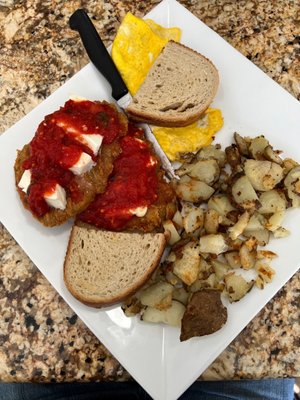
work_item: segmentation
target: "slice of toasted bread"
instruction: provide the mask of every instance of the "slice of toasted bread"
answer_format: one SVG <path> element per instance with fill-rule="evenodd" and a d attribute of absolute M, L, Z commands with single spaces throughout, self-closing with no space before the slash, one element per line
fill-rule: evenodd
<path fill-rule="evenodd" d="M 83 303 L 95 307 L 101 307 L 120 302 L 137 291 L 149 278 L 159 264 L 161 257 L 166 245 L 166 239 L 164 233 L 139 233 L 115 232 L 100 230 L 87 225 L 83 226 L 73 225 L 64 264 L 64 279 L 66 286 L 73 296 Z"/>
<path fill-rule="evenodd" d="M 211 61 L 202 55 L 187 47 L 179 43 L 173 41 L 169 41 L 154 63 L 144 81 L 126 110 L 128 114 L 132 119 L 160 126 L 186 126 L 198 120 L 211 103 L 215 97 L 219 83 L 219 76 L 216 68 Z"/>

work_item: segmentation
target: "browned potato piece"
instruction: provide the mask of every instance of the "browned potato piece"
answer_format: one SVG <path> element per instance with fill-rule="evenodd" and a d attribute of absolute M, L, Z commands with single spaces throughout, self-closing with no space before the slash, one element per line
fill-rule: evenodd
<path fill-rule="evenodd" d="M 183 218 L 183 226 L 185 230 L 187 233 L 191 233 L 197 230 L 198 229 L 203 227 L 204 219 L 204 211 L 203 209 L 199 207 L 195 207 L 189 204 L 185 204 L 183 208 L 184 215 Z"/>
<path fill-rule="evenodd" d="M 185 176 L 184 179 L 175 184 L 175 191 L 179 199 L 192 202 L 198 202 L 206 200 L 214 193 L 214 189 L 208 185 L 204 182 L 199 181 L 196 179 Z"/>
<path fill-rule="evenodd" d="M 173 223 L 175 224 L 176 228 L 182 228 L 183 226 L 183 220 L 181 212 L 178 210 L 177 210 L 172 219 Z"/>
<path fill-rule="evenodd" d="M 259 213 L 264 214 L 272 214 L 279 211 L 283 211 L 285 210 L 287 206 L 287 202 L 285 196 L 281 191 L 274 189 L 272 189 L 272 190 L 261 193 L 259 197 L 259 199 L 261 206 L 258 210 Z"/>
<path fill-rule="evenodd" d="M 210 253 L 215 254 L 217 255 L 227 251 L 228 247 L 228 246 L 223 235 L 221 234 L 210 234 L 200 237 L 199 243 L 200 245 L 199 251 L 205 253 Z"/>
<path fill-rule="evenodd" d="M 259 261 L 256 262 L 255 267 L 259 277 L 266 283 L 270 283 L 272 281 L 276 271 L 267 264 L 259 260 Z"/>
<path fill-rule="evenodd" d="M 175 275 L 172 271 L 166 271 L 165 274 L 166 281 L 173 285 L 174 286 L 181 284 L 182 284 L 182 282 L 179 277 Z"/>
<path fill-rule="evenodd" d="M 233 145 L 227 147 L 225 150 L 226 155 L 227 157 L 227 161 L 234 171 L 241 171 L 242 168 L 241 163 L 241 156 L 239 152 L 238 148 L 235 144 L 231 144 Z"/>
<path fill-rule="evenodd" d="M 283 161 L 283 165 L 282 165 L 284 170 L 284 174 L 285 176 L 294 168 L 300 165 L 298 163 L 292 159 L 288 158 L 285 158 Z"/>
<path fill-rule="evenodd" d="M 199 279 L 204 280 L 208 278 L 214 271 L 214 270 L 211 264 L 205 260 L 201 255 L 200 258 L 200 268 L 198 276 Z"/>
<path fill-rule="evenodd" d="M 205 214 L 204 228 L 207 234 L 216 234 L 218 231 L 220 220 L 220 216 L 217 211 L 216 211 L 213 209 L 208 209 Z"/>
<path fill-rule="evenodd" d="M 142 305 L 146 306 L 150 306 L 161 310 L 168 308 L 171 306 L 172 299 L 173 287 L 170 283 L 160 281 L 152 285 L 141 291 L 139 295 L 139 299 Z"/>
<path fill-rule="evenodd" d="M 256 259 L 256 252 L 254 251 L 250 251 L 247 246 L 246 244 L 243 244 L 240 249 L 239 253 L 241 262 L 241 267 L 246 270 L 248 270 L 254 267 Z"/>
<path fill-rule="evenodd" d="M 129 298 L 123 303 L 122 308 L 123 311 L 127 317 L 131 317 L 134 316 L 142 311 L 143 307 L 137 297 L 134 296 Z"/>
<path fill-rule="evenodd" d="M 227 195 L 223 194 L 217 194 L 212 196 L 211 196 L 209 200 L 208 201 L 208 210 L 212 209 L 216 211 L 221 217 L 221 221 L 220 222 L 224 225 L 231 225 L 232 223 L 227 217 L 227 216 L 230 212 L 235 210 Z"/>
<path fill-rule="evenodd" d="M 185 310 L 185 306 L 181 303 L 173 299 L 171 306 L 167 309 L 161 310 L 151 307 L 147 307 L 143 313 L 141 317 L 143 321 L 155 323 L 164 323 L 168 325 L 173 326 L 180 327 L 181 323 Z"/>
<path fill-rule="evenodd" d="M 173 299 L 176 300 L 185 305 L 187 305 L 189 297 L 190 297 L 190 293 L 189 293 L 184 289 L 186 288 L 181 287 L 179 288 L 175 288 L 173 292 Z"/>
<path fill-rule="evenodd" d="M 244 138 L 236 132 L 234 134 L 234 139 L 237 146 L 240 154 L 244 156 L 248 156 L 249 155 L 249 151 L 248 146 L 249 148 L 249 143 L 247 142 L 245 138 Z"/>
<path fill-rule="evenodd" d="M 277 255 L 277 254 L 269 250 L 257 250 L 256 257 L 259 260 L 266 259 L 270 260 L 278 256 Z"/>
<path fill-rule="evenodd" d="M 291 199 L 292 203 L 292 207 L 299 207 L 300 205 L 300 166 L 298 166 L 290 170 L 284 181 L 284 183 L 287 189 L 289 198 Z"/>
<path fill-rule="evenodd" d="M 251 217 L 248 224 L 243 233 L 246 237 L 253 237 L 257 240 L 259 245 L 264 246 L 269 242 L 270 233 L 266 228 L 265 230 L 264 225 L 266 222 L 265 218 L 260 214 L 256 213 L 251 216 Z"/>
<path fill-rule="evenodd" d="M 259 245 L 264 246 L 268 244 L 270 239 L 270 232 L 266 229 L 258 229 L 256 230 L 250 230 L 252 231 L 246 230 L 244 231 L 244 235 L 247 237 L 253 237 L 257 239 Z M 277 230 L 273 233 L 274 235 L 275 238 L 275 232 L 279 231 Z M 283 228 L 278 228 L 281 229 L 285 229 Z"/>
<path fill-rule="evenodd" d="M 223 151 L 215 145 L 210 145 L 203 148 L 198 152 L 196 156 L 198 160 L 202 160 L 215 159 L 218 163 L 220 167 L 224 167 L 226 160 L 226 156 L 224 151 Z"/>
<path fill-rule="evenodd" d="M 212 159 L 208 160 L 200 160 L 195 163 L 192 167 L 188 173 L 188 175 L 199 180 L 200 181 L 204 182 L 209 185 L 213 184 L 219 177 L 220 173 L 220 169 L 218 164 L 216 160 Z"/>
<path fill-rule="evenodd" d="M 242 176 L 236 180 L 232 186 L 232 194 L 235 202 L 240 206 L 247 210 L 249 209 L 253 209 L 258 207 L 259 203 L 258 197 L 249 179 L 246 175 Z"/>
<path fill-rule="evenodd" d="M 181 256 L 177 258 L 173 265 L 173 273 L 179 277 L 185 284 L 190 285 L 195 282 L 198 276 L 200 269 L 200 261 L 199 248 L 192 242 L 190 242 L 184 246 L 181 253 Z"/>
<path fill-rule="evenodd" d="M 230 267 L 230 268 L 234 269 L 242 267 L 241 266 L 241 261 L 240 256 L 238 251 L 229 251 L 224 254 L 224 256 L 227 262 Z"/>
<path fill-rule="evenodd" d="M 241 275 L 238 275 L 233 272 L 231 272 L 226 275 L 224 279 L 225 283 L 225 288 L 230 302 L 234 302 L 238 301 L 246 295 L 252 288 L 254 284 L 254 281 L 247 282 Z"/>
<path fill-rule="evenodd" d="M 279 153 L 279 152 L 273 150 L 272 146 L 268 145 L 264 150 L 264 156 L 265 156 L 267 160 L 274 162 L 280 165 L 284 164 L 283 163 L 283 160 L 280 158 Z"/>
<path fill-rule="evenodd" d="M 255 190 L 263 191 L 267 191 L 272 189 L 280 182 L 283 177 L 283 170 L 281 166 L 273 162 L 267 161 L 261 161 L 249 159 L 244 162 L 244 170 L 246 175 L 249 179 L 252 185 Z"/>
<path fill-rule="evenodd" d="M 176 174 L 180 177 L 182 177 L 187 174 L 189 173 L 193 166 L 193 164 L 191 163 L 186 162 L 184 163 L 176 170 Z"/>
<path fill-rule="evenodd" d="M 202 289 L 192 295 L 182 319 L 180 341 L 184 341 L 196 336 L 202 336 L 211 334 L 221 329 L 227 320 L 227 308 L 222 304 L 220 291 L 209 289 Z"/>
<path fill-rule="evenodd" d="M 212 262 L 211 262 L 215 272 L 215 277 L 218 282 L 222 281 L 230 268 L 230 266 L 224 263 L 217 260 L 212 260 Z"/>
<path fill-rule="evenodd" d="M 254 159 L 259 160 L 264 159 L 264 153 L 265 149 L 269 144 L 269 143 L 262 134 L 261 136 L 255 137 L 255 138 L 251 140 L 251 142 L 249 146 L 249 151 L 251 155 Z"/>
<path fill-rule="evenodd" d="M 228 228 L 229 236 L 230 239 L 234 240 L 236 239 L 242 234 L 246 227 L 248 223 L 250 218 L 250 215 L 246 210 L 239 218 L 237 222 L 233 226 Z"/>
<path fill-rule="evenodd" d="M 286 229 L 282 227 L 280 227 L 273 232 L 273 236 L 276 238 L 282 238 L 286 237 L 290 235 L 290 231 L 289 231 Z"/>
<path fill-rule="evenodd" d="M 174 224 L 171 220 L 168 220 L 164 222 L 163 225 L 165 231 L 168 235 L 168 241 L 169 245 L 172 245 L 179 241 L 181 238 Z"/>
<path fill-rule="evenodd" d="M 189 285 L 189 291 L 193 293 L 203 289 L 204 288 L 210 288 L 217 289 L 216 285 L 218 285 L 218 279 L 215 273 L 212 273 L 209 277 L 203 280 L 199 279 L 194 282 L 190 287 Z"/>
<path fill-rule="evenodd" d="M 285 216 L 285 211 L 279 211 L 270 216 L 265 225 L 265 228 L 272 232 L 273 232 L 280 228 Z"/>

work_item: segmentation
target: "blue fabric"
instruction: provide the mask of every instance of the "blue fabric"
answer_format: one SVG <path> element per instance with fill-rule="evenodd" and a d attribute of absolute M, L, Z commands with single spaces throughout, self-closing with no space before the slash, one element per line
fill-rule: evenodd
<path fill-rule="evenodd" d="M 0 400 L 150 400 L 151 398 L 139 385 L 134 382 L 102 382 L 98 383 L 63 383 L 57 384 L 53 383 L 47 384 L 14 383 L 0 383 Z M 294 383 L 294 379 L 275 379 L 273 380 L 261 380 L 257 381 L 251 380 L 227 381 L 204 382 L 200 381 L 195 382 L 180 398 L 180 400 L 293 400 L 294 396 L 293 391 Z"/>

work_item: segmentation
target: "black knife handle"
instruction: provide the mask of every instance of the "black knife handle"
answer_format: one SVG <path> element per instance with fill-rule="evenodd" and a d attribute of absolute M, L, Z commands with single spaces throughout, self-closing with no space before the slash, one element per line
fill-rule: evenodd
<path fill-rule="evenodd" d="M 91 61 L 102 75 L 104 76 L 109 83 L 112 89 L 112 97 L 116 100 L 118 100 L 129 92 L 120 74 L 92 22 L 85 11 L 82 9 L 77 9 L 71 16 L 69 20 L 70 29 L 78 31 L 81 38 L 82 42 Z"/>

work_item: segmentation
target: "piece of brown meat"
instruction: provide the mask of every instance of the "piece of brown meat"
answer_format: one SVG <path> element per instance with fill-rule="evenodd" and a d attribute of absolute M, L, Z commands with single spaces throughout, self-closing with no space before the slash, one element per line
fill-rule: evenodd
<path fill-rule="evenodd" d="M 196 336 L 202 336 L 212 334 L 221 328 L 227 322 L 227 309 L 222 303 L 221 298 L 221 294 L 219 291 L 212 289 L 202 289 L 202 290 L 195 292 L 192 296 L 188 304 L 182 320 L 180 341 L 184 341 Z"/>

